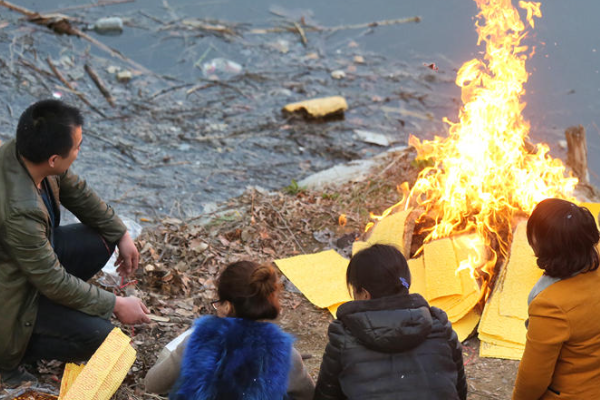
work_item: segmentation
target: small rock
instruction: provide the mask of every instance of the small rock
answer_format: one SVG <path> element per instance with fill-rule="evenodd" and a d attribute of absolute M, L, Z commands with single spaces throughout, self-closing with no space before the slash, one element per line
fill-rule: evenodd
<path fill-rule="evenodd" d="M 117 66 L 112 65 L 107 67 L 107 72 L 110 74 L 115 74 L 121 70 L 121 68 Z"/>
<path fill-rule="evenodd" d="M 341 70 L 336 70 L 331 72 L 331 77 L 334 79 L 339 80 L 345 78 L 346 76 L 345 72 Z"/>
<path fill-rule="evenodd" d="M 360 64 L 366 63 L 365 62 L 365 61 L 364 57 L 363 57 L 359 55 L 358 55 L 354 57 L 354 62 Z"/>

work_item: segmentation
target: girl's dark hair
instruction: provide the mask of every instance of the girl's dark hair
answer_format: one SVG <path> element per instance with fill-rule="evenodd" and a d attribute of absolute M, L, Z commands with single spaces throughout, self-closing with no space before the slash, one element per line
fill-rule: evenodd
<path fill-rule="evenodd" d="M 527 224 L 527 236 L 529 244 L 533 249 L 537 258 L 537 265 L 544 270 L 546 275 L 558 278 L 567 278 L 580 271 L 586 272 L 598 269 L 600 263 L 597 245 L 600 239 L 599 231 L 593 216 L 587 208 L 580 207 L 566 200 L 552 198 L 541 201 L 535 208 L 530 217 Z"/>
<path fill-rule="evenodd" d="M 267 264 L 258 264 L 248 261 L 240 261 L 228 265 L 220 276 L 217 286 L 219 300 L 231 302 L 234 308 L 236 317 L 254 320 L 265 319 L 276 319 L 280 310 L 278 295 L 280 287 L 277 274 L 273 267 Z"/>
<path fill-rule="evenodd" d="M 79 110 L 58 100 L 51 99 L 39 101 L 28 107 L 21 115 L 18 123 L 16 135 L 16 144 L 18 152 L 26 159 L 36 164 L 42 163 L 53 155 L 67 156 L 73 147 L 73 141 L 72 137 L 74 128 L 78 127 L 83 125 L 83 118 Z"/>
<path fill-rule="evenodd" d="M 372 298 L 379 298 L 402 293 L 408 293 L 408 288 L 411 283 L 411 276 L 406 259 L 396 247 L 389 245 L 376 244 L 368 248 L 361 250 L 352 257 L 349 263 L 346 274 L 346 281 L 349 288 L 353 288 L 358 292 L 364 289 L 368 291 Z"/>

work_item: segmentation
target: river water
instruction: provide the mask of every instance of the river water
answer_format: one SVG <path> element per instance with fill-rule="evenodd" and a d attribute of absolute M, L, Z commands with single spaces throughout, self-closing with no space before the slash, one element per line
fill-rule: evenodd
<path fill-rule="evenodd" d="M 194 216 L 202 211 L 207 202 L 222 201 L 240 193 L 249 184 L 275 189 L 317 171 L 351 159 L 372 156 L 385 148 L 357 141 L 356 129 L 382 133 L 397 145 L 405 144 L 409 133 L 425 138 L 444 134 L 443 116 L 456 120 L 461 92 L 452 82 L 461 63 L 480 55 L 475 30 L 476 3 L 466 0 L 334 0 L 326 1 L 206 0 L 140 0 L 130 3 L 63 12 L 89 23 L 102 16 L 119 16 L 125 19 L 124 33 L 113 37 L 90 34 L 160 76 L 151 78 L 143 74 L 126 85 L 119 85 L 107 71 L 112 64 L 125 69 L 127 64 L 80 40 L 58 35 L 19 20 L 19 15 L 0 7 L 0 20 L 12 24 L 0 29 L 0 55 L 5 65 L 12 65 L 11 74 L 4 74 L 0 94 L 7 107 L 0 107 L 0 140 L 11 138 L 18 114 L 33 100 L 56 93 L 85 110 L 91 136 L 75 166 L 121 212 L 135 217 Z M 600 118 L 600 53 L 597 21 L 600 5 L 596 0 L 560 1 L 542 1 L 542 14 L 526 44 L 536 45 L 536 54 L 527 64 L 531 75 L 527 85 L 525 117 L 531 122 L 531 140 L 550 143 L 552 156 L 566 158 L 566 150 L 560 146 L 566 127 L 580 124 L 586 127 L 591 181 L 600 186 Z M 106 116 L 100 118 L 55 81 L 40 88 L 23 81 L 22 66 L 13 63 L 21 57 L 43 69 L 46 55 L 50 55 L 70 79 L 93 94 L 82 70 L 82 59 L 95 65 L 108 82 L 118 102 L 115 110 L 107 106 L 99 95 L 90 99 Z M 324 95 L 344 95 L 351 106 L 344 120 L 310 123 L 281 115 L 280 110 L 286 103 Z M 308 44 L 303 46 L 297 33 L 249 34 L 251 28 L 282 26 L 286 20 L 303 20 L 308 24 L 328 27 L 410 17 L 421 16 L 421 22 L 364 29 L 346 29 L 331 33 L 307 33 Z M 212 86 L 200 69 L 202 64 L 216 57 L 232 60 L 243 68 L 244 76 L 221 77 L 222 84 Z M 241 36 L 225 38 L 187 29 L 185 19 L 224 21 L 237 25 Z M 22 0 L 13 3 L 41 12 L 91 3 L 86 1 Z M 346 79 L 333 80 L 329 73 L 337 69 L 346 71 Z M 423 64 L 435 63 L 439 71 L 428 70 Z M 195 85 L 204 86 L 193 94 L 187 93 Z M 30 69 L 24 80 L 35 82 Z M 365 63 L 352 62 L 358 54 Z"/>

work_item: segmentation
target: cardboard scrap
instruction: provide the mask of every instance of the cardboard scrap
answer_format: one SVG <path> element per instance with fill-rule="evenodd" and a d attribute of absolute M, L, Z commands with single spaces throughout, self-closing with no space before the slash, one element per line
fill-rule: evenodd
<path fill-rule="evenodd" d="M 340 255 L 334 250 L 328 250 L 316 254 L 302 255 L 284 259 L 276 260 L 275 263 L 278 267 L 286 276 L 306 297 L 310 301 L 318 307 L 322 308 L 326 308 L 333 305 L 352 300 L 346 286 L 346 271 L 348 264 L 348 260 Z"/>
<path fill-rule="evenodd" d="M 130 338 L 118 328 L 115 327 L 89 361 L 83 368 L 69 364 L 65 367 L 66 383 L 61 385 L 60 400 L 109 400 L 119 387 L 136 358 L 136 352 L 130 344 Z"/>
<path fill-rule="evenodd" d="M 293 103 L 286 105 L 283 109 L 283 111 L 291 113 L 300 111 L 304 111 L 310 116 L 314 118 L 321 118 L 330 115 L 342 113 L 348 109 L 347 101 L 342 96 L 333 96 L 331 97 L 319 98 Z"/>

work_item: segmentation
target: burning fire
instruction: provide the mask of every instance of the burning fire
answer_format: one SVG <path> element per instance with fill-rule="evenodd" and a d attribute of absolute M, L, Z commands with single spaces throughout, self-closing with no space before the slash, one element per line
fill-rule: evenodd
<path fill-rule="evenodd" d="M 553 197 L 570 199 L 578 179 L 565 177 L 565 168 L 560 160 L 550 158 L 547 144 L 530 145 L 528 141 L 529 124 L 521 114 L 526 104 L 521 99 L 528 76 L 525 63 L 534 52 L 520 42 L 527 36 L 526 27 L 510 0 L 475 0 L 480 10 L 476 27 L 479 36 L 478 45 L 483 41 L 487 47 L 483 59 L 473 59 L 463 64 L 457 74 L 456 83 L 460 88 L 463 105 L 457 122 L 443 119 L 450 126 L 447 138 L 436 137 L 431 141 L 423 141 L 411 136 L 408 143 L 417 149 L 417 160 L 428 160 L 429 167 L 422 169 L 412 189 L 406 181 L 399 188 L 403 194 L 403 199 L 380 215 L 371 215 L 374 220 L 380 220 L 396 210 L 414 207 L 423 210 L 418 222 L 430 219 L 434 225 L 423 228 L 424 242 L 459 234 L 474 233 L 478 239 L 472 243 L 472 247 L 491 249 L 492 254 L 487 256 L 488 260 L 472 259 L 458 269 L 470 268 L 473 276 L 488 281 L 499 257 L 506 258 L 512 237 L 512 224 L 516 216 L 530 214 L 536 204 L 544 198 Z M 541 17 L 540 3 L 519 1 L 519 7 L 526 10 L 528 26 L 534 27 L 533 17 Z"/>

